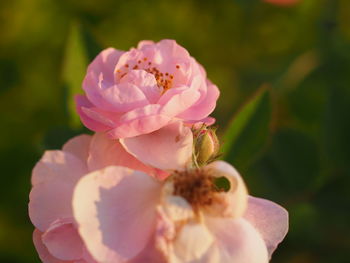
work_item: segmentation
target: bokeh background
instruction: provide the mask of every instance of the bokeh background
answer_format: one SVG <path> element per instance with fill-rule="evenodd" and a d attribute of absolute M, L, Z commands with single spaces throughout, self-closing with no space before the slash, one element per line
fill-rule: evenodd
<path fill-rule="evenodd" d="M 102 49 L 110 46 L 126 50 L 142 39 L 159 40 L 165 38 L 177 39 L 207 70 L 209 78 L 221 88 L 221 96 L 215 114 L 221 136 L 232 122 L 232 118 L 244 110 L 247 101 L 251 101 L 264 94 L 255 111 L 235 142 L 226 158 L 240 170 L 252 194 L 276 201 L 288 209 L 290 214 L 290 230 L 288 236 L 275 253 L 272 262 L 291 263 L 315 262 L 319 263 L 350 262 L 350 166 L 350 0 L 301 0 L 293 5 L 276 5 L 258 0 L 197 1 L 193 0 L 164 1 L 158 0 L 141 1 L 93 0 L 75 1 L 61 0 L 13 0 L 0 2 L 0 151 L 1 173 L 0 208 L 0 263 L 40 262 L 32 245 L 31 234 L 33 229 L 27 214 L 31 169 L 46 149 L 58 149 L 69 138 L 84 131 L 73 112 L 72 95 L 79 90 L 87 63 Z"/>

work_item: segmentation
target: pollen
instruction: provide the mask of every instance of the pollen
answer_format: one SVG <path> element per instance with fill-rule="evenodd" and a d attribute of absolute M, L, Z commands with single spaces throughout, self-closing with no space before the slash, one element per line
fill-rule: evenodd
<path fill-rule="evenodd" d="M 215 181 L 216 177 L 212 176 L 209 171 L 205 171 L 201 169 L 197 169 L 193 170 L 185 171 L 175 173 L 173 179 L 174 186 L 174 190 L 173 194 L 180 196 L 187 200 L 193 208 L 197 213 L 201 207 L 209 206 L 213 204 L 217 198 L 216 193 L 223 191 L 215 186 Z"/>

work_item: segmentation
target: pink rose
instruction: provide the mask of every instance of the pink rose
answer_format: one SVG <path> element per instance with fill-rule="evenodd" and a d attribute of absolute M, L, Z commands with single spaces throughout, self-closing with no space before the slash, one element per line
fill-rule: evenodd
<path fill-rule="evenodd" d="M 162 40 L 157 43 L 150 41 L 141 41 L 136 49 L 134 48 L 126 52 L 110 48 L 101 52 L 89 66 L 83 84 L 83 88 L 86 95 L 80 95 L 76 97 L 77 109 L 82 121 L 86 127 L 94 131 L 107 131 L 112 138 L 126 138 L 149 133 L 157 130 L 176 120 L 180 120 L 186 123 L 200 122 L 213 123 L 213 119 L 208 117 L 215 107 L 219 92 L 216 86 L 207 79 L 205 70 L 187 51 L 173 40 Z"/>
<path fill-rule="evenodd" d="M 62 151 L 47 151 L 33 169 L 32 180 L 32 189 L 30 194 L 29 211 L 30 218 L 36 228 L 33 234 L 34 243 L 41 259 L 45 263 L 71 262 L 88 263 L 95 262 L 90 255 L 77 231 L 77 225 L 72 213 L 72 199 L 73 191 L 78 181 L 88 173 L 112 165 L 123 166 L 138 170 L 160 179 L 166 177 L 167 173 L 154 167 L 165 167 L 165 161 L 171 161 L 174 168 L 185 167 L 191 155 L 192 143 L 192 134 L 189 128 L 183 126 L 178 123 L 174 123 L 161 130 L 149 135 L 147 140 L 152 140 L 152 136 L 157 136 L 161 143 L 158 147 L 154 147 L 154 152 L 161 151 L 165 145 L 172 155 L 166 160 L 159 158 L 158 162 L 149 161 L 150 165 L 154 164 L 153 167 L 145 165 L 125 150 L 118 140 L 111 140 L 102 133 L 97 133 L 93 136 L 83 135 L 73 138 L 64 145 Z M 151 156 L 134 145 L 135 141 L 142 141 L 143 137 L 139 136 L 124 142 L 135 156 Z M 163 136 L 160 131 L 168 131 L 168 136 Z M 176 143 L 173 136 L 179 136 Z M 145 146 L 150 147 L 145 140 Z"/>
<path fill-rule="evenodd" d="M 80 179 L 74 191 L 73 198 L 73 211 L 80 235 L 88 250 L 97 262 L 128 262 L 132 263 L 143 262 L 172 262 L 176 263 L 197 262 L 206 263 L 212 262 L 267 263 L 278 243 L 282 241 L 288 229 L 288 214 L 286 210 L 272 202 L 265 200 L 248 196 L 243 180 L 233 167 L 223 161 L 218 161 L 200 169 L 190 169 L 175 173 L 164 181 L 160 182 L 144 173 L 126 168 L 113 166 L 93 172 Z M 218 189 L 217 180 L 228 180 L 230 189 Z"/>

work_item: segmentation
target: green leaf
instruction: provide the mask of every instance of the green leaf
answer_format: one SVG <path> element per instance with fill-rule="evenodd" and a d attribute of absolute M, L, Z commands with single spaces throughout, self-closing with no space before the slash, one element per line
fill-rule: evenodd
<path fill-rule="evenodd" d="M 222 148 L 224 159 L 237 167 L 242 169 L 248 165 L 262 149 L 266 142 L 269 134 L 269 128 L 271 113 L 271 109 L 268 90 L 265 88 L 261 88 L 237 113 L 229 125 L 223 137 L 223 144 Z"/>
<path fill-rule="evenodd" d="M 84 40 L 83 33 L 80 26 L 76 23 L 73 23 L 68 36 L 63 65 L 63 79 L 67 97 L 67 107 L 69 118 L 69 123 L 72 128 L 79 128 L 81 124 L 80 120 L 75 108 L 74 95 L 82 93 L 82 82 L 85 75 L 88 63 L 89 62 L 87 49 Z"/>

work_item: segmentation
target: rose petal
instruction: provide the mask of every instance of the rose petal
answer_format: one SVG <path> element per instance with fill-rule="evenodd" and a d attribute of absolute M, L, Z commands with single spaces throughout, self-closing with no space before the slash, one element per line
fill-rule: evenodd
<path fill-rule="evenodd" d="M 197 76 L 190 87 L 184 86 L 179 87 L 171 89 L 164 94 L 160 99 L 158 103 L 164 105 L 162 109 L 162 113 L 166 115 L 171 117 L 176 116 L 187 110 L 190 107 L 199 99 L 200 95 L 198 91 L 198 87 L 200 84 L 200 80 Z"/>
<path fill-rule="evenodd" d="M 63 151 L 71 153 L 77 157 L 84 163 L 85 163 L 88 157 L 90 144 L 92 136 L 84 134 L 75 137 L 71 139 L 64 144 L 62 148 Z"/>
<path fill-rule="evenodd" d="M 114 77 L 114 69 L 120 57 L 123 53 L 126 53 L 123 51 L 117 50 L 113 48 L 107 48 L 99 53 L 96 57 L 88 67 L 87 72 L 89 73 L 87 74 L 92 73 L 97 76 L 99 76 L 102 71 L 105 80 L 110 82 L 113 83 Z"/>
<path fill-rule="evenodd" d="M 245 213 L 244 218 L 250 222 L 257 230 L 262 236 L 266 244 L 270 257 L 273 252 L 276 248 L 279 243 L 283 240 L 286 235 L 288 231 L 288 212 L 282 207 L 271 201 L 259 198 L 252 197 L 250 196 L 248 200 L 248 207 Z"/>
<path fill-rule="evenodd" d="M 156 104 L 151 104 L 142 108 L 138 108 L 123 115 L 120 119 L 117 127 L 112 130 L 108 133 L 112 138 L 125 138 L 137 136 L 141 134 L 145 134 L 150 133 L 160 128 L 169 123 L 171 119 L 167 116 L 160 114 L 160 110 L 161 106 Z"/>
<path fill-rule="evenodd" d="M 228 262 L 251 263 L 268 263 L 268 253 L 264 242 L 260 235 L 253 226 L 243 219 L 225 219 L 211 218 L 207 217 L 206 220 L 208 227 L 215 237 L 215 243 L 208 251 L 207 257 L 218 257 L 220 258 L 212 262 Z"/>
<path fill-rule="evenodd" d="M 104 169 L 91 173 L 80 180 L 75 190 L 73 201 L 74 216 L 79 226 L 79 232 L 92 256 L 99 262 L 117 262 L 133 258 L 144 249 L 150 239 L 155 227 L 156 210 L 156 204 L 159 200 L 160 196 L 160 184 L 149 176 L 141 172 L 136 172 L 126 168 L 111 166 Z"/>
<path fill-rule="evenodd" d="M 86 165 L 81 162 L 78 158 L 68 152 L 58 151 L 47 151 L 42 158 L 33 169 L 32 180 L 33 187 L 30 193 L 29 211 L 29 215 L 33 223 L 39 230 L 44 231 L 48 228 L 50 224 L 58 218 L 68 218 L 72 216 L 71 200 L 74 187 L 79 178 L 87 173 Z"/>
<path fill-rule="evenodd" d="M 70 263 L 68 262 L 57 259 L 51 255 L 45 246 L 42 241 L 42 232 L 41 232 L 37 229 L 35 229 L 33 233 L 33 242 L 35 247 L 37 251 L 41 261 L 44 263 Z"/>
<path fill-rule="evenodd" d="M 154 75 L 149 73 L 144 70 L 133 70 L 128 73 L 122 78 L 121 77 L 120 83 L 129 83 L 137 86 L 144 94 L 147 98 L 150 103 L 152 104 L 156 103 L 161 95 L 161 91 L 157 84 L 157 82 L 154 76 Z"/>
<path fill-rule="evenodd" d="M 110 120 L 105 123 L 107 121 L 104 121 L 105 117 L 101 116 L 97 116 L 100 114 L 91 112 L 94 109 L 94 105 L 86 98 L 87 97 L 82 95 L 79 95 L 75 96 L 76 105 L 76 109 L 78 113 L 83 124 L 88 128 L 94 131 L 100 132 L 105 131 L 111 129 L 110 125 L 114 125 L 112 121 Z M 102 122 L 99 122 L 101 118 Z M 88 110 L 86 109 L 92 109 L 92 110 Z"/>
<path fill-rule="evenodd" d="M 46 232 L 42 236 L 42 240 L 45 245 L 52 256 L 64 260 L 78 260 L 82 258 L 83 254 L 83 250 L 84 246 L 80 237 L 74 225 L 71 220 L 63 220 L 59 219 L 52 223 Z"/>
<path fill-rule="evenodd" d="M 202 88 L 203 89 L 199 89 L 200 95 L 200 99 L 193 105 L 177 117 L 187 120 L 199 120 L 203 119 L 213 112 L 212 111 L 216 108 L 216 102 L 220 94 L 219 90 L 216 85 L 214 85 L 209 82 L 207 84 L 203 83 L 202 84 Z M 204 87 L 206 87 L 206 89 L 203 88 Z"/>
<path fill-rule="evenodd" d="M 151 133 L 130 138 L 121 139 L 120 142 L 128 152 L 144 163 L 163 170 L 169 170 L 184 169 L 188 164 L 192 157 L 193 137 L 191 130 L 183 125 L 181 122 L 177 121 L 158 130 Z"/>
<path fill-rule="evenodd" d="M 170 254 L 170 259 L 174 260 L 174 262 L 202 262 L 201 259 L 214 242 L 214 238 L 205 225 L 198 223 L 186 223 L 177 234 L 176 238 L 173 244 L 173 254 L 174 255 Z"/>
<path fill-rule="evenodd" d="M 97 133 L 92 137 L 90 151 L 90 155 L 88 159 L 88 167 L 90 171 L 101 169 L 112 165 L 125 167 L 144 172 L 151 175 L 156 175 L 158 171 L 142 163 L 137 159 L 126 151 L 122 145 L 120 144 L 119 140 L 113 140 L 107 137 L 107 135 L 103 133 Z"/>
<path fill-rule="evenodd" d="M 212 171 L 213 176 L 218 177 L 226 177 L 230 182 L 230 191 L 226 192 L 219 193 L 221 200 L 220 206 L 218 208 L 218 216 L 232 217 L 236 218 L 243 215 L 247 207 L 248 198 L 248 194 L 247 189 L 243 180 L 237 171 L 229 164 L 223 161 L 216 161 L 206 166 L 206 169 Z"/>

